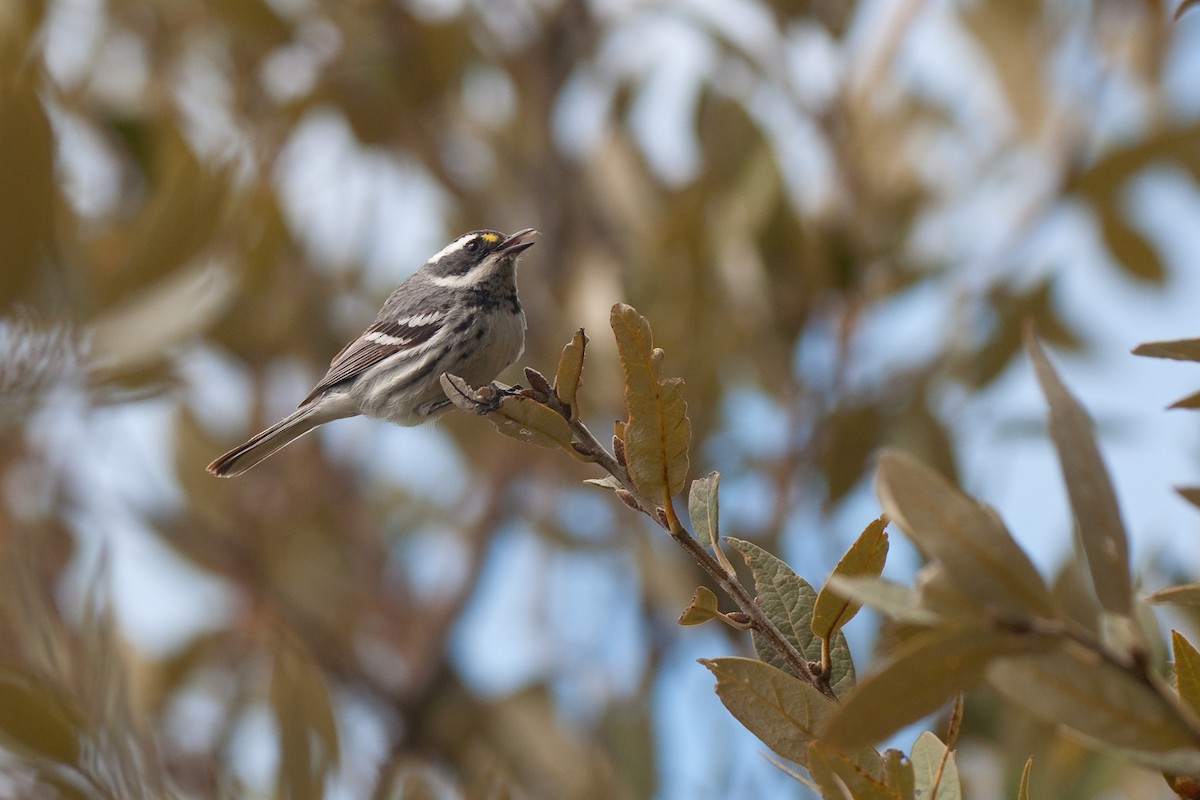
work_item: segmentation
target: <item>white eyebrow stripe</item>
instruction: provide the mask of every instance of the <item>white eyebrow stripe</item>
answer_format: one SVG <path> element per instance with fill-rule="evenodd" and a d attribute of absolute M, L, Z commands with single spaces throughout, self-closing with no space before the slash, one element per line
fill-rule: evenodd
<path fill-rule="evenodd" d="M 437 253 L 430 257 L 426 263 L 434 262 L 463 248 L 470 240 L 474 238 L 474 235 L 464 235 L 450 243 Z"/>

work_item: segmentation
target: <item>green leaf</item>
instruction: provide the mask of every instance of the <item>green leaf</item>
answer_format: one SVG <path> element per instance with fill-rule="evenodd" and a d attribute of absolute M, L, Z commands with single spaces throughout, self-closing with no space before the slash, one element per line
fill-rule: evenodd
<path fill-rule="evenodd" d="M 849 747 L 876 742 L 931 713 L 956 694 L 970 688 L 980 680 L 989 663 L 998 656 L 1029 648 L 1039 638 L 963 627 L 944 627 L 916 634 L 906 641 L 871 674 L 865 677 L 847 698 L 824 732 L 823 738 L 836 745 Z"/>
<path fill-rule="evenodd" d="M 1200 654 L 1190 642 L 1177 631 L 1172 631 L 1172 644 L 1174 659 L 1176 688 L 1179 695 L 1193 713 L 1200 719 Z"/>
<path fill-rule="evenodd" d="M 808 661 L 819 661 L 821 656 L 821 640 L 812 634 L 811 619 L 817 593 L 804 579 L 797 575 L 782 561 L 756 545 L 740 539 L 725 537 L 725 541 L 742 554 L 753 575 L 758 603 L 764 613 Z M 855 679 L 853 663 L 843 634 L 838 631 L 830 641 L 831 668 L 830 686 L 839 695 L 853 686 Z M 756 652 L 760 658 L 782 670 L 788 671 L 787 662 L 770 646 L 765 638 L 754 631 L 752 638 Z"/>
<path fill-rule="evenodd" d="M 962 788 L 954 755 L 932 732 L 925 731 L 918 738 L 912 748 L 911 759 L 915 775 L 916 795 L 925 800 L 961 800 L 963 796 Z"/>
<path fill-rule="evenodd" d="M 1132 615 L 1132 587 L 1129 568 L 1127 538 L 1116 496 L 1093 434 L 1092 424 L 1088 414 L 1062 383 L 1031 329 L 1026 330 L 1026 346 L 1049 407 L 1049 429 L 1056 448 L 1097 598 L 1107 612 L 1128 617 Z"/>
<path fill-rule="evenodd" d="M 1143 763 L 1177 772 L 1192 773 L 1200 769 L 1200 739 L 1174 705 L 1151 688 L 1143 677 L 1099 657 L 1095 652 L 1069 641 L 1065 641 L 1017 656 L 998 659 L 987 668 L 986 679 L 1007 700 L 1050 724 L 1064 726 L 1095 742 L 1122 750 Z"/>
<path fill-rule="evenodd" d="M 1200 339 L 1183 339 L 1181 340 L 1159 341 L 1140 344 L 1131 352 L 1136 355 L 1148 357 L 1200 362 Z"/>
<path fill-rule="evenodd" d="M 757 659 L 729 657 L 699 660 L 717 677 L 716 692 L 724 705 L 741 724 L 780 756 L 801 764 L 807 764 L 807 743 L 814 740 L 835 708 L 831 700 L 809 684 L 775 667 Z"/>
<path fill-rule="evenodd" d="M 678 619 L 678 624 L 686 626 L 701 624 L 719 616 L 718 602 L 714 593 L 706 587 L 702 586 L 697 588 L 691 602 Z"/>
<path fill-rule="evenodd" d="M 1200 582 L 1172 587 L 1154 592 L 1147 596 L 1145 600 L 1150 603 L 1184 605 L 1200 605 Z"/>
<path fill-rule="evenodd" d="M 897 522 L 922 551 L 944 563 L 949 578 L 962 593 L 989 608 L 1017 618 L 1033 615 L 1054 617 L 1055 610 L 1047 587 L 1026 555 L 1017 545 L 996 514 L 953 487 L 940 476 L 910 457 L 896 451 L 888 451 L 881 457 L 876 482 L 876 491 L 888 516 Z"/>
<path fill-rule="evenodd" d="M 714 471 L 705 477 L 693 481 L 688 497 L 688 509 L 694 532 L 701 545 L 709 545 L 719 541 L 719 510 L 718 491 L 720 474 Z"/>
<path fill-rule="evenodd" d="M 610 317 L 624 374 L 626 406 L 628 417 L 624 432 L 625 452 L 629 475 L 639 492 L 664 506 L 669 506 L 671 497 L 683 490 L 688 468 L 688 449 L 690 442 L 690 423 L 688 419 L 682 379 L 661 380 L 662 351 L 654 349 L 649 322 L 630 306 L 615 304 Z"/>
<path fill-rule="evenodd" d="M 553 388 L 555 395 L 570 411 L 572 420 L 578 416 L 577 405 L 577 394 L 580 387 L 586 346 L 588 341 L 583 328 L 579 328 L 573 336 L 571 341 L 564 347 L 557 366 Z"/>
<path fill-rule="evenodd" d="M 886 518 L 881 517 L 871 522 L 838 563 L 830 576 L 864 576 L 879 577 L 885 564 L 888 549 L 888 537 L 885 530 Z M 861 604 L 829 590 L 828 579 L 815 601 L 811 627 L 814 634 L 825 640 L 839 630 L 860 610 Z"/>

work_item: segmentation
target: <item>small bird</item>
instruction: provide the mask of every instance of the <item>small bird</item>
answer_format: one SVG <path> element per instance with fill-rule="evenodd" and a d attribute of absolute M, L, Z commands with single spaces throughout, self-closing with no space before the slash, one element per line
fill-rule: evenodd
<path fill-rule="evenodd" d="M 293 413 L 212 462 L 206 471 L 221 478 L 240 475 L 293 441 L 327 421 L 359 415 L 383 419 L 404 426 L 419 426 L 450 406 L 439 381 L 444 371 L 457 375 L 474 387 L 491 381 L 523 354 L 526 319 L 517 295 L 516 274 L 518 255 L 533 245 L 534 229 L 525 229 L 508 236 L 488 229 L 461 235 L 427 261 L 389 296 L 373 323 L 334 357 L 328 371 Z"/>

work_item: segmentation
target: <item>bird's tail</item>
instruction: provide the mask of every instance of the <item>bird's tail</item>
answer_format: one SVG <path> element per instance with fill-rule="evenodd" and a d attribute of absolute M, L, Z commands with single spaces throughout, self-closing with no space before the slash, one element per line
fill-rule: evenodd
<path fill-rule="evenodd" d="M 242 474 L 284 447 L 330 419 L 329 415 L 317 413 L 317 404 L 308 404 L 253 437 L 246 442 L 221 456 L 208 465 L 207 472 L 219 477 L 232 477 Z"/>

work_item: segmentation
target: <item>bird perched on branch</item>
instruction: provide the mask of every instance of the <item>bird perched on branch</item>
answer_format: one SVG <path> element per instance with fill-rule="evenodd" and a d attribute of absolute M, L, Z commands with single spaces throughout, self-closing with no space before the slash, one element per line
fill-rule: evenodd
<path fill-rule="evenodd" d="M 216 477 L 238 476 L 317 426 L 333 420 L 358 415 L 383 419 L 405 426 L 417 426 L 450 407 L 439 381 L 443 372 L 453 373 L 474 385 L 488 383 L 523 353 L 526 319 L 517 295 L 516 270 L 519 255 L 533 244 L 534 229 L 525 229 L 508 236 L 488 229 L 460 236 L 428 260 L 389 296 L 372 325 L 335 355 L 328 371 L 293 413 L 212 462 L 206 469 Z"/>

